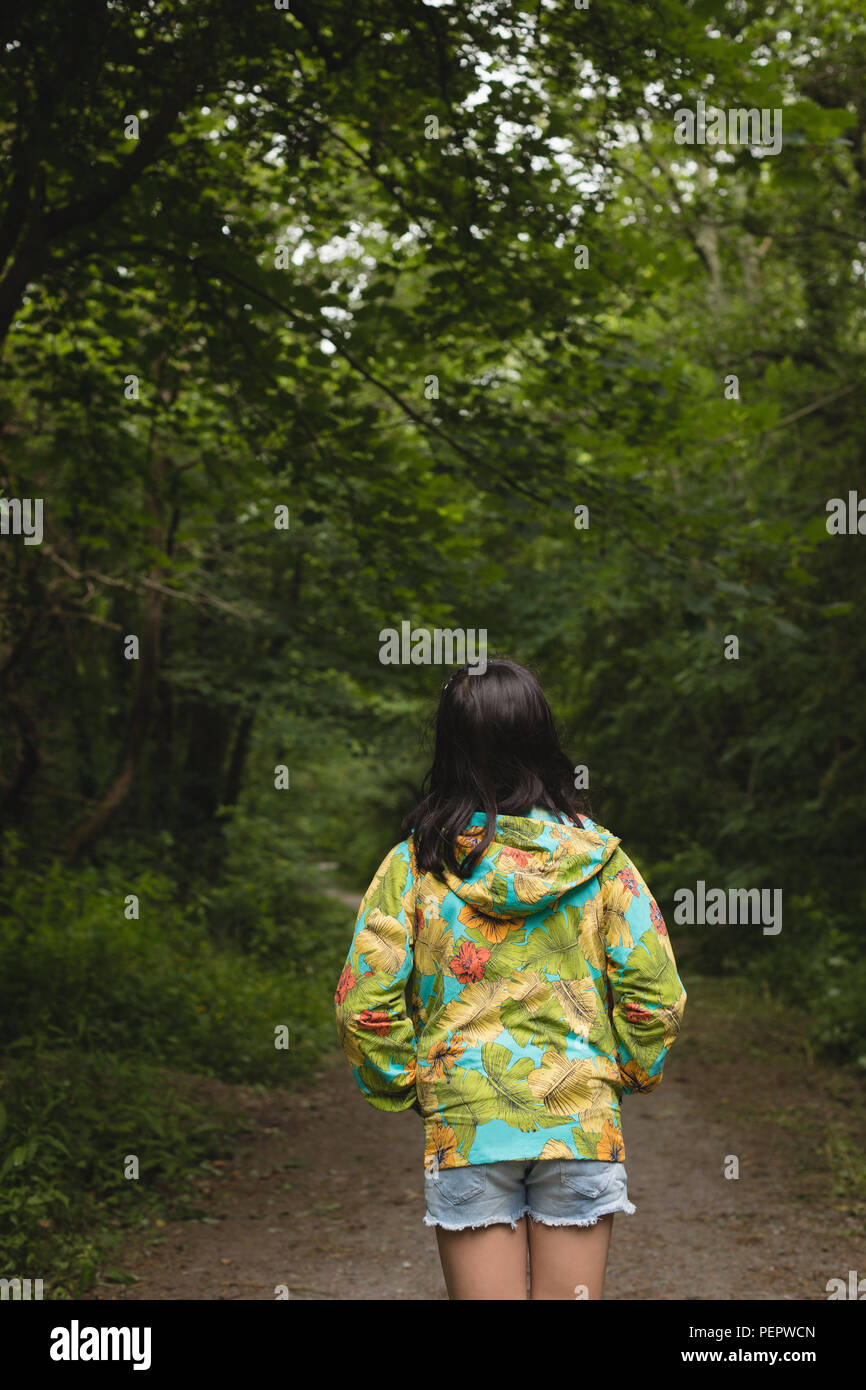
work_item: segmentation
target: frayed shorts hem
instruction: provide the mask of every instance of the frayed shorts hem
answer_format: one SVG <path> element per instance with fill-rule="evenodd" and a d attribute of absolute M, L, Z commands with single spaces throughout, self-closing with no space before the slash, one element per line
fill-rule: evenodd
<path fill-rule="evenodd" d="M 439 1226 L 447 1230 L 457 1230 L 478 1229 L 495 1224 L 510 1224 L 512 1229 L 516 1229 L 517 1222 L 526 1214 L 534 1223 L 549 1226 L 558 1226 L 571 1225 L 581 1227 L 587 1227 L 595 1225 L 600 1217 L 620 1211 L 631 1215 L 637 1210 L 633 1203 L 627 1201 L 616 1204 L 586 1219 L 574 1218 L 555 1218 L 540 1215 L 534 1212 L 526 1205 L 512 1217 L 495 1216 L 488 1220 L 476 1223 L 458 1223 L 454 1224 L 442 1221 L 426 1213 L 423 1219 L 424 1224 L 431 1226 Z"/>

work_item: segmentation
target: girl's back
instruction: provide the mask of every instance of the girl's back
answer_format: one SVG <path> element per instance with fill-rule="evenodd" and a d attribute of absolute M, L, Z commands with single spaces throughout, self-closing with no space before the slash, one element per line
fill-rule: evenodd
<path fill-rule="evenodd" d="M 560 745 L 549 706 L 534 673 L 514 661 L 496 660 L 476 674 L 461 668 L 442 689 L 436 719 L 436 749 L 423 794 L 403 824 L 405 838 L 387 854 L 364 897 L 335 997 L 338 1034 L 366 1100 L 380 1110 L 416 1110 L 425 1122 L 426 1224 L 434 1225 L 451 1298 L 525 1298 L 526 1254 L 531 1256 L 533 1298 L 601 1297 L 613 1212 L 634 1212 L 627 1192 L 620 1108 L 622 1094 L 654 1090 L 680 1026 L 686 998 L 659 907 L 617 838 L 590 819 L 588 805 L 574 794 L 573 766 Z"/>
<path fill-rule="evenodd" d="M 509 1159 L 551 1158 L 624 1160 L 618 1097 L 625 1092 L 651 1090 L 660 1082 L 665 1056 L 678 1031 L 685 1000 L 661 912 L 617 838 L 585 817 L 561 823 L 538 807 L 528 817 L 498 816 L 493 840 L 466 880 L 450 872 L 420 874 L 411 836 L 388 853 L 363 901 L 336 998 L 341 1039 L 363 1093 L 376 1108 L 400 1110 L 414 1105 L 424 1116 L 427 1166 L 450 1167 Z M 483 836 L 485 816 L 478 812 L 458 840 L 463 858 Z"/>

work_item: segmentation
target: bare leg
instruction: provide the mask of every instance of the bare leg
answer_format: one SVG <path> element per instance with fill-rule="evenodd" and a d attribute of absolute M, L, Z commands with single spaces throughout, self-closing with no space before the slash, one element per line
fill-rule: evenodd
<path fill-rule="evenodd" d="M 547 1226 L 530 1220 L 528 1232 L 531 1276 L 530 1300 L 574 1300 L 580 1298 L 601 1300 L 614 1213 L 599 1218 L 594 1226 Z"/>
<path fill-rule="evenodd" d="M 527 1221 L 523 1216 L 513 1230 L 509 1223 L 496 1223 L 489 1226 L 452 1232 L 440 1226 L 434 1227 L 449 1300 L 527 1300 Z"/>

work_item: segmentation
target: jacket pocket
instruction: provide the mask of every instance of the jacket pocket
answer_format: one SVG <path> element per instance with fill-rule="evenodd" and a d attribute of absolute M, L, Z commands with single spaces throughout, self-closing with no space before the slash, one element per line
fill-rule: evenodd
<path fill-rule="evenodd" d="M 570 1191 L 589 1198 L 594 1198 L 611 1189 L 620 1179 L 620 1171 L 623 1166 L 619 1163 L 597 1160 L 576 1160 L 560 1159 L 560 1180 L 562 1185 Z"/>

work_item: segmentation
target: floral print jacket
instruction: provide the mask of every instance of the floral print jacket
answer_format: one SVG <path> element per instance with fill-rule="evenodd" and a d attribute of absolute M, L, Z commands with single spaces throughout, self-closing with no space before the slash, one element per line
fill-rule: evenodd
<path fill-rule="evenodd" d="M 661 913 L 643 879 L 614 836 L 584 816 L 579 824 L 537 810 L 524 817 L 498 816 L 493 840 L 469 876 L 419 874 L 411 836 L 390 850 L 364 896 L 335 997 L 337 1027 L 342 1046 L 364 1097 L 379 1110 L 415 1109 L 424 1117 L 426 1165 L 450 1168 L 509 1159 L 583 1158 L 623 1161 L 620 1096 L 654 1089 L 661 1080 L 664 1061 L 680 1030 L 686 997 Z M 478 812 L 458 841 L 458 861 L 485 834 L 486 816 Z"/>

